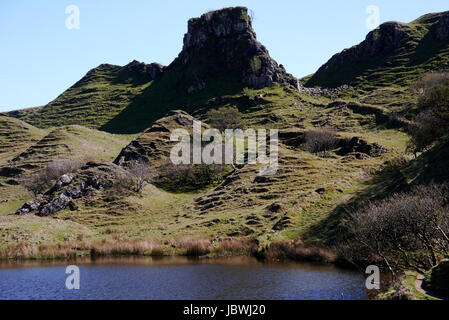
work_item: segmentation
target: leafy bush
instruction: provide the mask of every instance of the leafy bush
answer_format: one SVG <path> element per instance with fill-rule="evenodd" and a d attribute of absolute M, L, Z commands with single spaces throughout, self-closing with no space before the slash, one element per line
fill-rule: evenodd
<path fill-rule="evenodd" d="M 417 106 L 419 113 L 413 118 L 408 130 L 410 137 L 409 149 L 415 153 L 420 152 L 426 149 L 442 137 L 448 133 L 446 129 L 449 125 L 449 73 L 442 72 L 427 74 L 416 86 L 420 95 Z"/>
<path fill-rule="evenodd" d="M 224 130 L 229 129 L 236 129 L 241 127 L 242 115 L 236 107 L 220 107 L 222 108 L 210 110 L 207 114 L 208 122 L 212 128 L 215 128 L 223 132 Z"/>
<path fill-rule="evenodd" d="M 407 148 L 414 153 L 421 152 L 425 150 L 441 137 L 445 134 L 445 127 L 441 124 L 441 119 L 436 116 L 431 110 L 425 110 L 417 115 L 408 126 L 408 134 L 410 138 Z"/>
<path fill-rule="evenodd" d="M 434 293 L 442 295 L 449 298 L 449 260 L 444 260 L 438 265 L 434 267 L 426 273 L 424 281 L 424 288 Z"/>
<path fill-rule="evenodd" d="M 209 165 L 203 164 L 193 165 L 175 165 L 169 162 L 162 167 L 159 179 L 159 184 L 163 187 L 171 191 L 190 191 L 203 189 L 220 182 L 223 178 L 226 172 L 226 166 L 222 165 Z"/>

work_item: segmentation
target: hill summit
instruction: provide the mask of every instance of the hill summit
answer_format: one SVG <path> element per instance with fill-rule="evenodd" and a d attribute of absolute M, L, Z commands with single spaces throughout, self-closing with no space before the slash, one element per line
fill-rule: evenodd
<path fill-rule="evenodd" d="M 274 82 L 296 85 L 294 77 L 287 73 L 282 65 L 278 65 L 270 56 L 267 49 L 257 40 L 247 8 L 243 7 L 234 7 L 215 11 L 211 11 L 198 18 L 190 19 L 188 23 L 188 31 L 185 35 L 183 49 L 171 67 L 179 67 L 182 72 L 182 79 L 188 83 L 188 93 L 200 91 L 207 86 L 207 79 L 224 72 L 232 73 L 245 85 L 256 88 L 262 88 L 270 85 Z"/>
<path fill-rule="evenodd" d="M 449 11 L 440 13 L 427 14 L 409 23 L 387 22 L 370 32 L 361 43 L 336 54 L 326 63 L 307 81 L 306 86 L 338 87 L 345 84 L 371 88 L 384 87 L 392 85 L 406 86 L 424 74 L 437 70 L 449 69 Z"/>

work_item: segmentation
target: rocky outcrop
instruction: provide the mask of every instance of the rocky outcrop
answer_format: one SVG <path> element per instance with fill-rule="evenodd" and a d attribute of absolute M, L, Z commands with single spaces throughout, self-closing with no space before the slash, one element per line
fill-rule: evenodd
<path fill-rule="evenodd" d="M 18 215 L 22 215 L 34 213 L 39 216 L 49 216 L 54 214 L 59 211 L 63 210 L 71 204 L 73 200 L 93 195 L 95 191 L 110 187 L 113 185 L 113 176 L 114 174 L 109 166 L 93 162 L 89 162 L 81 169 L 83 175 L 87 176 L 80 182 L 74 186 L 75 180 L 74 176 L 70 174 L 65 174 L 60 177 L 53 187 L 42 196 L 27 202 L 15 213 Z M 95 169 L 99 167 L 104 173 L 100 174 L 97 174 Z"/>
<path fill-rule="evenodd" d="M 273 82 L 277 82 L 296 86 L 296 79 L 285 71 L 284 67 L 276 63 L 270 56 L 267 49 L 256 39 L 256 35 L 252 27 L 251 19 L 248 14 L 248 9 L 243 7 L 234 7 L 206 13 L 199 18 L 190 19 L 188 23 L 188 31 L 185 35 L 183 49 L 177 58 L 169 67 L 181 69 L 182 80 L 187 82 L 187 92 L 192 93 L 198 92 L 206 88 L 210 79 L 224 73 L 236 76 L 245 85 L 256 88 L 260 88 L 271 85 Z"/>
<path fill-rule="evenodd" d="M 388 22 L 381 25 L 376 29 L 368 33 L 365 40 L 359 44 L 334 55 L 330 60 L 317 71 L 318 74 L 330 68 L 336 68 L 353 63 L 357 63 L 370 58 L 385 55 L 399 48 L 404 47 L 409 40 L 411 40 L 410 31 L 410 27 L 405 24 L 394 22 Z M 313 83 L 313 76 L 311 80 Z"/>
<path fill-rule="evenodd" d="M 160 64 L 156 63 L 146 64 L 142 62 L 136 61 L 138 60 L 134 60 L 123 67 L 120 72 L 120 76 L 126 78 L 138 79 L 139 78 L 145 78 L 146 81 L 150 81 L 155 79 L 161 75 L 165 67 Z"/>
<path fill-rule="evenodd" d="M 402 86 L 406 85 L 416 78 L 423 76 L 425 72 L 437 71 L 447 68 L 447 62 L 436 55 L 442 49 L 446 47 L 449 36 L 449 12 L 443 12 L 424 15 L 410 23 L 390 22 L 382 24 L 374 30 L 368 33 L 364 41 L 335 55 L 321 67 L 317 71 L 305 84 L 308 88 L 316 86 L 336 88 L 342 85 L 363 85 L 369 88 L 397 84 Z M 438 65 L 434 63 L 435 58 L 442 61 Z"/>

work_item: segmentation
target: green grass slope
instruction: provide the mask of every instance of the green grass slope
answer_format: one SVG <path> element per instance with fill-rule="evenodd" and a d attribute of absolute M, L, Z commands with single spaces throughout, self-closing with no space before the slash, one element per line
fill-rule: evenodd
<path fill-rule="evenodd" d="M 449 12 L 427 14 L 409 23 L 388 22 L 369 33 L 362 43 L 335 55 L 325 64 L 306 82 L 306 86 L 338 87 L 344 84 L 353 85 L 359 88 L 369 89 L 390 86 L 404 86 L 411 83 L 428 72 L 449 68 Z"/>
<path fill-rule="evenodd" d="M 43 138 L 47 131 L 39 129 L 20 120 L 0 114 L 0 167 L 19 153 Z"/>
<path fill-rule="evenodd" d="M 52 160 L 57 159 L 88 159 L 112 161 L 124 146 L 131 140 L 132 136 L 120 135 L 122 136 L 107 133 L 92 129 L 76 125 L 70 125 L 53 129 L 46 135 L 36 143 L 32 145 L 10 161 L 10 165 L 19 168 L 29 169 L 40 168 Z"/>
<path fill-rule="evenodd" d="M 106 123 L 131 103 L 134 98 L 150 85 L 153 79 L 151 75 L 147 74 L 146 70 L 128 70 L 131 63 L 123 67 L 107 64 L 103 64 L 91 70 L 80 80 L 50 103 L 42 107 L 21 110 L 9 112 L 8 115 L 25 121 L 37 127 L 44 128 L 66 125 L 77 124 L 92 128 L 98 128 Z"/>

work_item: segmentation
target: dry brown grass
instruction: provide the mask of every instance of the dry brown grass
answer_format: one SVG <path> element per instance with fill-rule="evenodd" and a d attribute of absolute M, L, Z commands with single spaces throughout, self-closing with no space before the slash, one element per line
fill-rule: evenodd
<path fill-rule="evenodd" d="M 228 255 L 232 256 L 239 255 L 253 255 L 257 253 L 258 249 L 257 241 L 243 238 L 241 239 L 226 239 L 222 240 L 218 247 L 215 250 L 218 255 Z"/>
<path fill-rule="evenodd" d="M 281 260 L 288 259 L 298 261 L 310 261 L 327 263 L 331 263 L 336 261 L 337 257 L 332 251 L 327 248 L 316 246 L 303 244 L 300 240 L 293 241 L 282 241 L 270 244 L 266 250 L 265 255 L 266 260 Z"/>
<path fill-rule="evenodd" d="M 22 242 L 16 245 L 7 247 L 0 250 L 0 259 L 71 259 L 83 256 L 123 256 L 138 255 L 143 256 L 182 255 L 194 257 L 207 256 L 251 256 L 262 257 L 268 260 L 282 260 L 311 261 L 329 263 L 336 262 L 336 255 L 326 248 L 302 244 L 300 241 L 282 241 L 270 244 L 264 251 L 260 252 L 260 248 L 256 240 L 245 238 L 228 238 L 219 240 L 208 237 L 198 237 L 186 236 L 177 238 L 163 246 L 157 241 L 153 239 L 122 239 L 115 236 L 97 241 L 82 240 L 61 242 L 55 245 L 41 245 L 35 246 Z"/>
<path fill-rule="evenodd" d="M 61 259 L 74 258 L 78 256 L 106 256 L 129 255 L 147 255 L 156 256 L 163 255 L 163 250 L 160 244 L 156 241 L 152 239 L 134 240 L 115 238 L 109 238 L 98 241 L 73 241 L 61 242 L 55 245 L 39 245 L 37 246 L 23 242 L 21 242 L 16 245 L 6 247 L 0 250 L 0 258 L 5 259 Z"/>
<path fill-rule="evenodd" d="M 207 237 L 199 237 L 201 238 L 195 237 L 186 236 L 184 237 L 180 237 L 175 239 L 173 245 L 178 248 L 182 250 L 184 255 L 189 256 L 202 256 L 207 254 L 211 252 L 213 248 L 213 244 L 211 239 Z"/>

